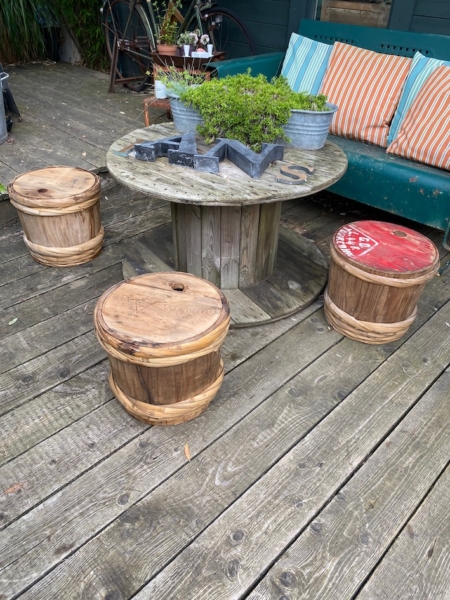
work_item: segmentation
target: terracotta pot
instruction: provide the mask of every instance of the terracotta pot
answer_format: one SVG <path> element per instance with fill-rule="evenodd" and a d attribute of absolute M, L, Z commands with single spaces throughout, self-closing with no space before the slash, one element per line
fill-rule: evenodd
<path fill-rule="evenodd" d="M 176 56 L 178 52 L 178 48 L 177 45 L 159 44 L 157 44 L 157 52 L 159 55 L 166 56 Z"/>

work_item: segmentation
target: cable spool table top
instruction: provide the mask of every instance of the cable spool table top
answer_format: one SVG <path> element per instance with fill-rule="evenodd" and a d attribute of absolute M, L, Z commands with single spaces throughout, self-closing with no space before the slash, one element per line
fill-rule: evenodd
<path fill-rule="evenodd" d="M 124 281 L 106 291 L 98 301 L 94 318 L 99 339 L 106 345 L 132 357 L 153 358 L 168 357 L 197 352 L 222 340 L 228 328 L 230 317 L 228 303 L 223 293 L 213 284 L 187 273 L 172 272 L 147 274 Z"/>
<path fill-rule="evenodd" d="M 172 136 L 178 133 L 172 123 L 151 126 L 147 128 L 133 131 L 113 143 L 107 153 L 107 167 L 111 174 L 121 183 L 134 189 L 147 193 L 156 198 L 181 204 L 194 204 L 204 206 L 244 206 L 269 203 L 308 196 L 328 187 L 340 179 L 347 169 L 347 156 L 337 145 L 327 141 L 321 150 L 310 151 L 297 148 L 285 148 L 284 160 L 271 164 L 259 179 L 253 179 L 228 160 L 223 160 L 220 164 L 219 174 L 213 174 L 175 165 L 168 165 L 168 158 L 160 158 L 153 162 L 137 160 L 128 157 L 124 149 L 131 149 L 135 143 L 146 140 L 153 141 Z M 277 182 L 280 172 L 280 166 L 290 164 L 302 165 L 314 168 L 314 174 L 304 185 L 288 185 Z M 210 149 L 197 135 L 197 147 L 200 155 Z"/>
<path fill-rule="evenodd" d="M 98 176 L 91 172 L 77 167 L 52 166 L 18 175 L 8 186 L 8 192 L 13 200 L 20 204 L 31 208 L 56 209 L 71 207 L 99 195 L 101 186 Z"/>

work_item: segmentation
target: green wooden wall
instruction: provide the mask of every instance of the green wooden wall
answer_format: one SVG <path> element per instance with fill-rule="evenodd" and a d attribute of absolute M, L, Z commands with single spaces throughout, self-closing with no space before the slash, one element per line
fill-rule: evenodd
<path fill-rule="evenodd" d="M 301 18 L 314 18 L 316 0 L 218 0 L 218 4 L 234 11 L 244 21 L 253 37 L 258 54 L 286 49 L 291 31 L 297 31 Z M 393 0 L 389 24 L 389 28 L 411 31 L 443 34 L 450 35 L 450 0 Z"/>
<path fill-rule="evenodd" d="M 436 33 L 444 35 L 450 35 L 450 0 L 394 0 L 390 18 L 389 27 L 397 29 L 401 29 L 410 31 L 428 33 Z"/>
<path fill-rule="evenodd" d="M 286 49 L 291 32 L 298 29 L 301 18 L 312 16 L 310 13 L 313 0 L 219 0 L 217 4 L 235 12 L 245 23 L 254 40 L 258 54 Z"/>

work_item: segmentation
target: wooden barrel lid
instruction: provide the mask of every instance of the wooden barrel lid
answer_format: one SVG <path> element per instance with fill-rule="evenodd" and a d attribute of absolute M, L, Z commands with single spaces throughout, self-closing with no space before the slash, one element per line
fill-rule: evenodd
<path fill-rule="evenodd" d="M 397 278 L 408 277 L 434 272 L 439 264 L 439 253 L 433 242 L 426 237 L 413 230 L 403 226 L 384 222 L 368 220 L 354 222 L 340 228 L 332 238 L 332 247 L 341 258 L 367 272 L 385 275 L 390 275 Z"/>
<path fill-rule="evenodd" d="M 101 187 L 99 177 L 92 172 L 76 167 L 52 166 L 18 175 L 8 186 L 8 193 L 15 202 L 33 208 L 64 208 L 84 201 L 95 196 L 99 195 Z"/>
<path fill-rule="evenodd" d="M 174 272 L 166 273 L 144 274 L 122 282 L 106 291 L 98 301 L 95 311 L 94 320 L 99 339 L 105 344 L 131 356 L 146 358 L 168 357 L 191 353 L 206 348 L 226 333 L 230 320 L 228 303 L 223 293 L 211 283 L 190 274 Z"/>

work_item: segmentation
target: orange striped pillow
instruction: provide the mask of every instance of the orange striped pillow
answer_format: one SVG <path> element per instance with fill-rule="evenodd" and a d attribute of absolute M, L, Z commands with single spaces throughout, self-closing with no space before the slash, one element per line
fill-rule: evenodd
<path fill-rule="evenodd" d="M 402 124 L 398 135 L 388 147 L 387 152 L 411 159 L 444 169 L 450 170 L 450 66 L 440 66 L 428 78 L 408 111 Z"/>
<path fill-rule="evenodd" d="M 337 105 L 339 109 L 334 118 L 330 131 L 335 135 L 370 142 L 386 148 L 389 127 L 411 64 L 410 58 L 382 54 L 335 41 L 326 73 L 320 92 L 328 97 L 328 101 Z"/>

